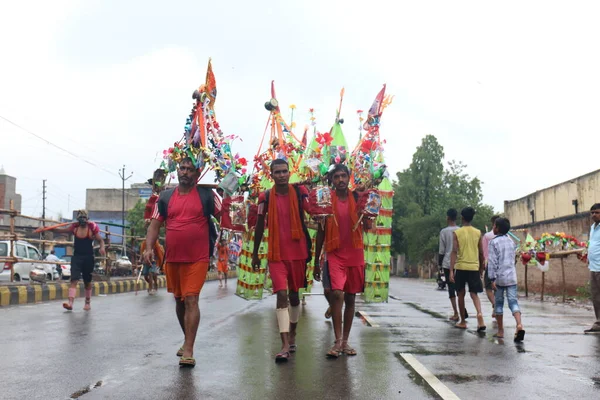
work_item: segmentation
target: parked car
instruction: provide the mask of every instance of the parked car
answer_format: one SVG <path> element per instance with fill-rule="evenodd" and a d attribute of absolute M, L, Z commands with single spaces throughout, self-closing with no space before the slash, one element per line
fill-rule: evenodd
<path fill-rule="evenodd" d="M 35 276 L 40 275 L 40 271 L 44 271 L 46 280 L 51 280 L 58 279 L 59 275 L 56 268 L 56 265 L 39 263 L 37 261 L 41 260 L 41 256 L 37 248 L 25 241 L 15 241 L 13 244 L 13 254 L 19 260 L 13 265 L 14 281 L 29 280 L 32 270 L 36 269 Z M 3 263 L 0 275 L 0 281 L 10 281 L 10 263 Z M 10 256 L 10 241 L 4 240 L 0 242 L 0 257 L 6 257 Z"/>
<path fill-rule="evenodd" d="M 71 256 L 62 256 L 64 257 L 60 259 L 61 262 L 70 263 L 68 264 L 62 264 L 60 265 L 61 271 L 61 275 L 62 279 L 67 280 L 69 280 L 71 276 L 71 266 L 70 264 L 71 260 Z"/>

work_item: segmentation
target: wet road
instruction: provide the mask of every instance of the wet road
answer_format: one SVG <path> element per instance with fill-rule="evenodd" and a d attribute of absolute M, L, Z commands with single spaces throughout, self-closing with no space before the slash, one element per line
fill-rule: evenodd
<path fill-rule="evenodd" d="M 488 332 L 481 336 L 472 330 L 463 331 L 453 328 L 446 320 L 449 306 L 445 292 L 437 291 L 434 284 L 404 279 L 392 279 L 390 292 L 396 297 L 386 304 L 357 304 L 377 327 L 370 326 L 355 318 L 350 342 L 358 351 L 358 356 L 329 360 L 323 356 L 332 344 L 333 336 L 330 322 L 324 319 L 325 298 L 311 295 L 302 311 L 297 339 L 298 351 L 287 364 L 275 365 L 273 357 L 280 347 L 274 310 L 275 297 L 267 297 L 261 301 L 246 301 L 235 296 L 233 280 L 229 289 L 219 289 L 216 282 L 207 282 L 201 298 L 202 319 L 196 345 L 197 367 L 192 370 L 179 370 L 175 353 L 183 341 L 174 313 L 174 300 L 162 289 L 156 297 L 130 293 L 93 298 L 92 312 L 85 313 L 79 300 L 73 313 L 62 312 L 59 302 L 0 308 L 0 399 L 276 399 L 416 399 L 439 398 L 403 360 L 401 353 L 410 353 L 460 399 L 484 398 L 489 399 L 525 398 L 531 399 L 600 398 L 600 337 L 583 335 L 582 331 L 591 321 L 591 311 L 520 299 L 527 336 L 524 345 L 515 345 L 511 340 L 501 343 L 492 338 L 491 307 L 484 301 Z M 514 320 L 507 319 L 507 333 L 514 328 Z M 313 291 L 322 292 L 318 285 Z"/>

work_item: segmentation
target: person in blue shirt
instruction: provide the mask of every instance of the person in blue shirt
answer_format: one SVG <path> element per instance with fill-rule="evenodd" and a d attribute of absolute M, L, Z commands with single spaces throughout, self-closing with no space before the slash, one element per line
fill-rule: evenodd
<path fill-rule="evenodd" d="M 590 230 L 588 252 L 588 266 L 590 270 L 591 299 L 594 307 L 596 321 L 591 328 L 584 331 L 587 334 L 600 334 L 600 203 L 596 203 L 591 208 L 591 218 L 593 222 Z"/>

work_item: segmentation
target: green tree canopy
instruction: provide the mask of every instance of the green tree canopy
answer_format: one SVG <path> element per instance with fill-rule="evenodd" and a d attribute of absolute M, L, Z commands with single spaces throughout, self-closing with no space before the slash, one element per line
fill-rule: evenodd
<path fill-rule="evenodd" d="M 438 251 L 439 231 L 446 226 L 446 213 L 449 208 L 454 208 L 460 213 L 462 208 L 470 206 L 477 210 L 473 225 L 484 231 L 493 213 L 493 208 L 482 203 L 482 182 L 476 177 L 470 177 L 465 171 L 466 165 L 459 161 L 449 161 L 447 168 L 444 168 L 444 149 L 433 135 L 427 135 L 415 152 L 409 168 L 397 174 L 397 179 L 394 183 L 394 220 L 392 228 L 392 244 L 394 252 L 406 254 L 409 262 L 418 262 L 435 257 Z"/>

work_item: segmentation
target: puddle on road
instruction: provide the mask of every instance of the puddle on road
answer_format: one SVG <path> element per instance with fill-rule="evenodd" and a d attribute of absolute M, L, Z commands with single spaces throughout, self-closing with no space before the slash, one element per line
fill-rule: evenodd
<path fill-rule="evenodd" d="M 511 377 L 496 375 L 491 375 L 485 376 L 481 375 L 477 375 L 445 374 L 440 374 L 435 376 L 442 381 L 447 381 L 459 384 L 462 383 L 475 382 L 502 383 L 510 383 L 512 379 Z"/>
<path fill-rule="evenodd" d="M 84 395 L 88 393 L 92 390 L 101 387 L 103 383 L 102 381 L 99 381 L 94 384 L 82 389 L 75 392 L 70 396 L 70 399 L 77 399 Z"/>
<path fill-rule="evenodd" d="M 405 302 L 404 304 L 408 305 L 420 311 L 430 315 L 436 318 L 443 319 L 445 320 L 446 318 L 443 314 L 424 308 L 419 305 L 415 303 L 409 302 Z"/>

